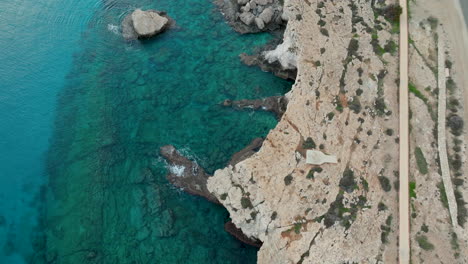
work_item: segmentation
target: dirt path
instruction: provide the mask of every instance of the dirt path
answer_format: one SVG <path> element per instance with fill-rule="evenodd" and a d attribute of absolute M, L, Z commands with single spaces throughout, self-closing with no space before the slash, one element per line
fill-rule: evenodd
<path fill-rule="evenodd" d="M 437 127 L 438 131 L 438 149 L 440 160 L 442 174 L 442 178 L 448 202 L 451 221 L 456 229 L 457 223 L 457 204 L 456 202 L 451 179 L 450 172 L 447 150 L 446 127 L 446 92 L 445 59 L 445 53 L 446 49 L 445 44 L 446 40 L 442 28 L 438 26 L 438 34 L 439 38 L 438 43 L 438 86 L 439 90 L 438 107 L 438 123 Z"/>
<path fill-rule="evenodd" d="M 403 10 L 403 12 L 400 18 L 400 89 L 399 99 L 400 145 L 400 161 L 399 168 L 400 173 L 399 204 L 399 264 L 409 264 L 410 260 L 410 247 L 409 198 L 409 114 L 409 104 L 408 81 L 408 25 L 407 0 L 400 0 L 400 5 Z"/>

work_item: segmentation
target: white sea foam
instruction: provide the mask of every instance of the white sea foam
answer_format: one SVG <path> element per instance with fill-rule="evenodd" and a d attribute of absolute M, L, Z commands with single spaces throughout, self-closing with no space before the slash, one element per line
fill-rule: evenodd
<path fill-rule="evenodd" d="M 179 177 L 180 177 L 184 174 L 185 168 L 184 166 L 172 165 L 174 166 L 169 166 L 169 169 L 171 173 Z"/>
<path fill-rule="evenodd" d="M 117 35 L 119 35 L 119 26 L 111 24 L 108 24 L 107 27 L 107 29 Z"/>

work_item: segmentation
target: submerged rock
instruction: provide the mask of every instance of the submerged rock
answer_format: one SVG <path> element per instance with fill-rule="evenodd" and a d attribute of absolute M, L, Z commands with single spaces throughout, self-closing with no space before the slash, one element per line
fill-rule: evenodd
<path fill-rule="evenodd" d="M 246 99 L 234 101 L 228 99 L 223 102 L 223 106 L 236 108 L 239 109 L 243 109 L 262 110 L 271 112 L 275 114 L 278 119 L 280 119 L 286 110 L 287 106 L 287 100 L 285 96 L 273 96 L 262 99 L 258 99 L 250 100 Z"/>
<path fill-rule="evenodd" d="M 177 151 L 173 145 L 167 145 L 160 148 L 160 154 L 166 159 L 169 164 L 169 171 L 166 177 L 170 183 L 190 194 L 203 197 L 214 203 L 219 203 L 218 199 L 208 191 L 206 186 L 208 177 L 211 177 L 194 161 L 190 160 Z"/>
<path fill-rule="evenodd" d="M 165 12 L 153 10 L 144 11 L 140 9 L 137 9 L 129 15 L 125 17 L 122 23 L 122 33 L 125 39 L 148 38 L 156 35 L 166 30 L 171 23 L 171 19 L 167 16 Z"/>

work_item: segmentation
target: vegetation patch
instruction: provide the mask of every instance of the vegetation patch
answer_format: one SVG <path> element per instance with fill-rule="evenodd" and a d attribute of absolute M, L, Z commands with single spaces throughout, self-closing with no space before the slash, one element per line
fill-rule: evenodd
<path fill-rule="evenodd" d="M 241 200 L 241 205 L 243 209 L 248 209 L 246 208 L 252 209 L 253 207 L 253 206 L 249 197 L 242 197 Z"/>
<path fill-rule="evenodd" d="M 416 198 L 416 190 L 415 192 L 416 186 L 416 182 L 412 181 L 414 182 L 410 182 L 409 185 L 409 194 L 411 198 Z"/>
<path fill-rule="evenodd" d="M 381 242 L 384 243 L 388 243 L 388 237 L 391 231 L 392 215 L 389 215 L 386 220 L 385 225 L 381 225 Z"/>
<path fill-rule="evenodd" d="M 420 173 L 425 175 L 426 174 L 428 173 L 428 165 L 421 148 L 417 147 L 415 149 L 415 156 L 418 169 Z"/>
<path fill-rule="evenodd" d="M 302 145 L 303 148 L 306 149 L 314 149 L 316 148 L 316 144 L 315 143 L 311 137 L 308 137 Z"/>
<path fill-rule="evenodd" d="M 340 191 L 335 200 L 331 203 L 328 211 L 323 215 L 314 219 L 318 222 L 324 221 L 324 225 L 328 228 L 332 226 L 338 221 L 344 228 L 348 229 L 355 220 L 357 216 L 358 211 L 366 206 L 367 199 L 363 196 L 358 197 L 357 201 L 351 203 L 349 208 L 344 206 L 343 200 L 344 198 L 344 192 Z"/>
<path fill-rule="evenodd" d="M 329 37 L 329 34 L 327 29 L 323 28 L 320 29 L 321 34 L 327 37 Z"/>
<path fill-rule="evenodd" d="M 388 209 L 388 208 L 383 202 L 379 202 L 378 207 L 378 211 L 384 211 Z"/>
<path fill-rule="evenodd" d="M 448 201 L 444 185 L 443 186 L 443 182 L 439 182 L 437 185 L 440 195 L 440 199 L 444 207 L 448 209 Z"/>
<path fill-rule="evenodd" d="M 359 114 L 362 109 L 362 105 L 361 104 L 358 96 L 354 96 L 353 98 L 352 96 L 352 101 L 348 102 L 348 106 L 355 114 Z"/>
<path fill-rule="evenodd" d="M 415 96 L 419 98 L 425 103 L 429 102 L 428 101 L 428 99 L 418 90 L 414 84 L 410 83 L 409 83 L 408 87 L 410 92 L 414 94 Z"/>
<path fill-rule="evenodd" d="M 293 180 L 293 178 L 291 174 L 288 174 L 284 179 L 285 186 L 286 184 L 287 186 L 291 184 Z"/>
<path fill-rule="evenodd" d="M 324 170 L 320 167 L 316 167 L 312 168 L 309 172 L 306 177 L 308 179 L 314 179 L 315 175 L 315 173 L 319 173 L 323 171 Z"/>
<path fill-rule="evenodd" d="M 339 187 L 343 190 L 349 193 L 357 189 L 357 184 L 355 180 L 354 173 L 352 170 L 347 167 L 343 173 L 343 177 L 341 179 L 339 183 Z"/>
<path fill-rule="evenodd" d="M 435 248 L 433 244 L 428 241 L 428 238 L 424 235 L 420 235 L 422 236 L 417 236 L 416 239 L 419 245 L 423 250 L 430 251 L 434 249 Z"/>
<path fill-rule="evenodd" d="M 385 192 L 387 192 L 391 191 L 391 185 L 390 181 L 387 177 L 383 176 L 379 176 L 378 178 L 382 188 Z"/>
<path fill-rule="evenodd" d="M 277 213 L 278 212 L 274 211 L 271 216 L 271 219 L 272 221 L 276 219 L 277 217 Z"/>

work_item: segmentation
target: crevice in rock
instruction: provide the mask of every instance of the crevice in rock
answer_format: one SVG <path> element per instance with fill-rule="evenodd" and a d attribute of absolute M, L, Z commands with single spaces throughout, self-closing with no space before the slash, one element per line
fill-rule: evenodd
<path fill-rule="evenodd" d="M 242 242 L 251 246 L 253 246 L 259 248 L 261 247 L 263 243 L 259 240 L 247 237 L 242 231 L 241 229 L 237 228 L 233 222 L 231 220 L 224 225 L 225 230 L 233 236 Z"/>

